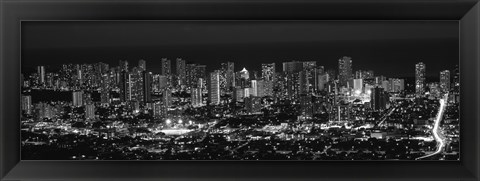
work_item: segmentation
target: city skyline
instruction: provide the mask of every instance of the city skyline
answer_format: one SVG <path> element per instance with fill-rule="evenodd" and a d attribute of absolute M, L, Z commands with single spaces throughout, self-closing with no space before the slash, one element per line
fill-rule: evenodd
<path fill-rule="evenodd" d="M 63 22 L 28 22 L 22 25 L 21 114 L 21 159 L 26 160 L 419 160 L 460 160 L 460 70 L 458 58 L 458 21 L 369 21 L 361 22 L 339 21 L 200 21 L 178 21 L 113 22 L 109 21 Z"/>
<path fill-rule="evenodd" d="M 101 62 L 93 64 L 64 64 L 58 72 L 50 72 L 43 66 L 38 66 L 35 74 L 22 74 L 22 112 L 23 138 L 22 147 L 28 153 L 40 145 L 49 145 L 50 149 L 58 149 L 71 157 L 54 156 L 44 153 L 34 156 L 22 155 L 26 159 L 115 159 L 120 160 L 135 156 L 142 159 L 207 159 L 248 160 L 260 156 L 256 160 L 289 159 L 293 156 L 300 160 L 317 159 L 359 160 L 396 159 L 417 160 L 430 159 L 449 160 L 458 158 L 458 126 L 459 77 L 458 66 L 454 69 L 452 78 L 448 69 L 440 72 L 437 82 L 425 81 L 424 71 L 429 67 L 422 62 L 414 64 L 415 80 L 411 86 L 403 79 L 375 74 L 373 70 L 359 70 L 354 72 L 351 68 L 354 62 L 352 57 L 343 56 L 338 59 L 338 71 L 325 71 L 324 67 L 312 61 L 302 62 L 284 62 L 280 71 L 275 70 L 273 63 L 262 63 L 261 74 L 244 69 L 234 72 L 235 63 L 231 62 L 221 63 L 221 69 L 205 72 L 205 66 L 194 64 L 186 64 L 184 59 L 176 59 L 177 69 L 172 73 L 172 61 L 162 59 L 162 74 L 153 74 L 147 71 L 148 61 L 139 60 L 137 65 L 121 60 L 115 67 Z M 354 143 L 344 142 L 353 145 L 349 156 L 337 156 L 341 151 L 330 150 L 331 154 L 322 154 L 318 151 L 301 153 L 283 148 L 279 153 L 272 139 L 285 146 L 299 141 L 304 144 L 299 149 L 314 149 L 315 145 L 308 146 L 309 139 L 330 140 L 336 136 L 322 136 L 333 131 L 344 134 L 340 139 L 350 140 L 346 134 L 356 133 Z M 141 143 L 145 153 L 129 152 L 113 157 L 120 148 L 114 146 L 108 151 L 96 151 L 96 146 L 84 147 L 78 149 L 94 149 L 85 153 L 64 149 L 77 144 L 59 141 L 69 136 L 80 137 L 85 136 L 90 139 L 111 139 L 113 145 L 120 144 L 126 146 L 131 143 L 118 141 L 127 138 L 139 143 L 128 149 L 135 149 Z M 360 146 L 363 142 L 382 145 L 376 141 L 392 142 L 396 139 L 397 145 L 415 147 L 411 142 L 429 146 L 403 152 L 378 149 L 373 156 L 354 149 L 355 145 Z M 213 158 L 208 150 L 191 146 L 200 145 L 217 145 L 219 141 L 237 145 L 226 153 L 216 150 L 220 158 Z M 257 155 L 265 148 L 256 146 L 252 154 L 236 153 L 245 146 L 265 142 L 273 146 L 267 155 Z M 253 128 L 270 136 L 262 137 L 250 135 L 241 137 Z M 175 147 L 169 144 L 167 139 L 185 139 L 189 142 L 174 142 Z M 300 126 L 301 133 L 286 135 Z M 341 144 L 334 142 L 319 142 L 337 147 Z M 55 98 L 47 95 L 52 93 L 64 95 Z M 437 126 L 443 121 L 444 126 L 429 127 L 430 122 Z M 429 118 L 437 108 L 436 119 Z M 291 112 L 283 115 L 280 107 Z M 411 111 L 412 115 L 405 117 L 404 111 Z M 187 152 L 182 157 L 176 152 Z M 405 131 L 414 127 L 416 132 Z M 44 142 L 46 136 L 50 139 L 49 143 Z M 259 123 L 251 122 L 252 117 Z M 238 138 L 231 140 L 232 134 Z M 148 140 L 153 141 L 147 144 L 143 142 Z M 357 133 L 361 128 L 363 135 Z M 279 110 L 271 109 L 278 106 Z M 436 142 L 436 148 L 431 144 Z M 325 147 L 325 153 L 330 147 Z M 203 110 L 207 113 L 196 112 Z"/>
<path fill-rule="evenodd" d="M 276 63 L 277 69 L 281 68 L 281 62 L 292 61 L 316 61 L 327 69 L 336 68 L 336 62 L 339 56 L 347 55 L 353 57 L 357 63 L 352 69 L 366 69 L 368 65 L 378 73 L 387 76 L 398 76 L 405 77 L 412 74 L 413 70 L 408 69 L 407 64 L 423 61 L 430 65 L 426 76 L 437 76 L 437 72 L 454 66 L 458 60 L 458 28 L 456 22 L 424 22 L 420 21 L 392 22 L 367 22 L 363 23 L 337 22 L 314 22 L 294 23 L 296 28 L 292 28 L 289 22 L 269 22 L 265 25 L 249 21 L 237 23 L 215 22 L 204 23 L 152 22 L 137 23 L 103 22 L 107 25 L 100 25 L 94 22 L 49 22 L 45 23 L 29 22 L 22 24 L 23 40 L 31 39 L 22 43 L 22 65 L 26 69 L 33 71 L 39 62 L 46 62 L 50 64 L 60 66 L 62 62 L 79 63 L 103 62 L 113 64 L 121 60 L 135 61 L 141 59 L 149 61 L 149 71 L 161 73 L 161 58 L 167 58 L 173 61 L 177 58 L 183 58 L 189 63 L 203 64 L 208 66 L 208 72 L 220 68 L 220 63 L 229 61 L 237 63 L 236 72 L 244 67 L 252 71 L 260 71 L 260 62 L 267 62 Z M 152 40 L 141 44 L 147 37 Z M 151 34 L 157 30 L 165 33 Z M 113 28 L 118 28 L 117 32 L 111 32 Z M 52 42 L 45 45 L 40 42 Z M 435 62 L 446 62 L 441 64 Z"/>

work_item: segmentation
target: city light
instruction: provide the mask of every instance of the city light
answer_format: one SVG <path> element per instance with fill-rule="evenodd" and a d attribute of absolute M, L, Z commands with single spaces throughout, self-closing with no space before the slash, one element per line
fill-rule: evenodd
<path fill-rule="evenodd" d="M 356 94 L 357 96 L 361 94 L 361 90 L 356 90 L 355 92 L 355 96 Z"/>
<path fill-rule="evenodd" d="M 282 71 L 276 70 L 278 64 L 259 62 L 260 66 L 249 65 L 249 69 L 236 67 L 234 62 L 222 62 L 216 70 L 207 69 L 205 65 L 193 64 L 182 58 L 173 59 L 161 58 L 160 72 L 149 72 L 146 60 L 140 60 L 137 67 L 123 60 L 111 66 L 105 63 L 64 65 L 57 70 L 44 66 L 37 68 L 37 72 L 25 73 L 21 100 L 22 120 L 22 136 L 22 145 L 27 151 L 39 149 L 37 154 L 25 154 L 27 158 L 42 159 L 45 151 L 71 152 L 67 158 L 60 154 L 58 159 L 87 159 L 105 160 L 110 159 L 160 160 L 165 159 L 188 160 L 268 160 L 274 158 L 280 160 L 399 160 L 432 159 L 457 160 L 459 156 L 459 92 L 455 90 L 456 82 L 449 82 L 451 76 L 458 76 L 458 71 L 441 70 L 439 80 L 425 80 L 426 64 L 411 64 L 412 78 L 387 77 L 370 70 L 355 70 L 356 64 L 352 57 L 342 56 L 334 68 L 317 65 L 318 61 L 293 61 L 281 63 Z M 40 97 L 44 94 L 63 96 Z"/>

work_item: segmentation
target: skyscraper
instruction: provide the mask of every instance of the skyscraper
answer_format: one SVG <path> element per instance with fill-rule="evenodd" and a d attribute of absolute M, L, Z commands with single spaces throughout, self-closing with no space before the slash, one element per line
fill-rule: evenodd
<path fill-rule="evenodd" d="M 152 90 L 152 76 L 153 76 L 151 72 L 148 72 L 144 71 L 143 74 L 143 101 L 144 103 L 148 103 L 152 102 L 151 94 Z"/>
<path fill-rule="evenodd" d="M 45 85 L 46 74 L 45 70 L 45 66 L 38 66 L 37 69 L 37 71 L 39 78 L 38 82 L 43 85 L 44 83 Z"/>
<path fill-rule="evenodd" d="M 172 106 L 172 94 L 171 90 L 167 88 L 167 90 L 166 88 L 163 92 L 163 104 L 165 107 L 169 107 Z"/>
<path fill-rule="evenodd" d="M 197 106 L 201 106 L 202 104 L 202 92 L 201 88 L 193 88 L 191 94 L 191 102 L 192 106 L 197 107 Z"/>
<path fill-rule="evenodd" d="M 358 79 L 370 79 L 374 78 L 374 71 L 372 70 L 359 70 L 355 72 L 355 78 Z"/>
<path fill-rule="evenodd" d="M 79 107 L 83 106 L 83 91 L 80 91 L 76 92 L 72 92 L 72 96 L 73 104 L 74 107 Z"/>
<path fill-rule="evenodd" d="M 275 77 L 275 63 L 270 63 L 268 64 L 264 64 L 260 65 L 262 66 L 262 79 L 266 81 L 273 81 Z"/>
<path fill-rule="evenodd" d="M 415 90 L 417 95 L 422 95 L 425 93 L 426 77 L 426 65 L 422 62 L 420 62 L 415 65 L 415 73 L 416 71 L 415 80 Z"/>
<path fill-rule="evenodd" d="M 128 61 L 124 61 L 120 60 L 119 62 L 119 66 L 121 71 L 128 71 L 129 67 L 128 66 Z"/>
<path fill-rule="evenodd" d="M 247 80 L 250 78 L 249 75 L 248 69 L 247 71 L 244 67 L 240 72 L 240 77 L 243 79 Z"/>
<path fill-rule="evenodd" d="M 161 74 L 165 76 L 170 76 L 171 74 L 171 60 L 170 60 L 166 58 L 162 58 L 161 61 L 162 70 Z"/>
<path fill-rule="evenodd" d="M 390 78 L 389 81 L 390 82 L 389 85 L 391 86 L 389 90 L 389 92 L 398 92 L 403 91 L 405 87 L 404 84 L 404 79 L 402 79 Z"/>
<path fill-rule="evenodd" d="M 360 79 L 354 79 L 354 84 L 353 86 L 355 93 L 361 93 L 363 89 L 363 79 L 359 78 Z"/>
<path fill-rule="evenodd" d="M 85 106 L 85 118 L 87 119 L 91 119 L 95 118 L 95 105 L 91 104 L 89 104 Z"/>
<path fill-rule="evenodd" d="M 448 70 L 444 70 L 440 72 L 440 91 L 443 93 L 448 93 L 450 90 L 450 71 Z"/>
<path fill-rule="evenodd" d="M 130 95 L 130 75 L 127 71 L 123 70 L 122 71 L 120 74 L 120 79 L 119 83 L 120 91 L 120 98 L 121 102 L 125 102 L 126 101 L 131 99 L 129 99 Z"/>
<path fill-rule="evenodd" d="M 178 85 L 186 85 L 186 61 L 180 58 L 177 58 L 176 61 L 176 73 L 178 80 Z"/>
<path fill-rule="evenodd" d="M 352 79 L 353 81 L 352 72 L 352 61 L 351 57 L 349 57 L 345 56 L 338 60 L 339 62 L 339 82 L 340 86 L 348 87 L 352 87 Z"/>
<path fill-rule="evenodd" d="M 209 85 L 209 89 L 208 94 L 209 92 L 209 98 L 210 104 L 216 105 L 220 104 L 220 72 L 221 71 L 217 70 L 211 73 L 210 72 Z"/>
<path fill-rule="evenodd" d="M 283 62 L 283 72 L 290 73 L 295 73 L 303 70 L 303 66 L 304 66 L 303 62 L 295 61 L 291 61 L 293 62 Z"/>
<path fill-rule="evenodd" d="M 139 67 L 141 71 L 146 71 L 146 61 L 142 59 L 140 61 L 139 59 L 138 66 Z"/>
<path fill-rule="evenodd" d="M 32 102 L 32 97 L 29 95 L 22 95 L 22 111 L 23 111 L 27 114 L 31 114 Z"/>
<path fill-rule="evenodd" d="M 226 64 L 227 68 L 226 66 L 226 73 L 225 71 L 226 77 L 225 75 L 226 79 L 226 83 L 227 89 L 230 89 L 234 87 L 235 85 L 235 77 L 234 66 L 234 62 L 227 62 Z"/>
<path fill-rule="evenodd" d="M 375 87 L 371 92 L 371 103 L 373 110 L 379 111 L 377 110 L 382 110 L 386 109 L 386 104 L 388 99 L 387 95 L 384 90 L 383 88 Z"/>

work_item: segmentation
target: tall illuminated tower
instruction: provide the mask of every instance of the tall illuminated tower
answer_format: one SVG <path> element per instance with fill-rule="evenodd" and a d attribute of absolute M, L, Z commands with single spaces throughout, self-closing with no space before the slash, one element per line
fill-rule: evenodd
<path fill-rule="evenodd" d="M 442 93 L 446 93 L 449 92 L 451 84 L 450 86 L 450 71 L 448 70 L 444 70 L 440 72 L 440 88 Z"/>
<path fill-rule="evenodd" d="M 45 77 L 46 75 L 45 70 L 45 66 L 39 66 L 37 67 L 37 71 L 39 78 L 39 82 L 40 84 L 44 84 L 45 82 Z"/>
<path fill-rule="evenodd" d="M 209 89 L 208 94 L 209 92 L 209 98 L 210 104 L 216 105 L 220 104 L 220 71 L 217 70 L 211 73 L 210 72 L 209 85 Z"/>
<path fill-rule="evenodd" d="M 161 69 L 161 71 L 162 69 L 161 74 L 165 76 L 170 76 L 171 74 L 171 60 L 164 58 L 162 58 L 161 61 L 161 67 L 162 65 Z"/>
<path fill-rule="evenodd" d="M 178 78 L 178 81 L 179 85 L 186 85 L 186 61 L 180 58 L 177 58 L 176 61 L 176 74 Z"/>
<path fill-rule="evenodd" d="M 417 95 L 422 95 L 425 93 L 426 77 L 426 65 L 422 62 L 420 62 L 415 65 L 415 73 L 416 71 L 415 78 L 415 90 Z"/>
<path fill-rule="evenodd" d="M 230 90 L 230 88 L 235 86 L 235 77 L 234 66 L 234 62 L 227 62 L 226 73 L 225 71 L 226 75 L 226 80 L 227 88 L 229 88 Z"/>
<path fill-rule="evenodd" d="M 260 65 L 262 66 L 262 79 L 266 81 L 273 81 L 275 76 L 275 63 L 270 63 L 268 64 L 264 64 Z"/>
<path fill-rule="evenodd" d="M 246 80 L 250 79 L 249 78 L 249 74 L 248 69 L 247 71 L 244 67 L 240 72 L 240 77 Z"/>
<path fill-rule="evenodd" d="M 148 72 L 144 71 L 143 74 L 143 99 L 144 103 L 148 103 L 152 102 L 151 94 L 152 90 L 152 72 Z"/>
<path fill-rule="evenodd" d="M 345 56 L 338 60 L 339 62 L 339 82 L 340 86 L 348 87 L 348 86 L 352 87 L 354 85 L 350 85 L 354 82 L 351 81 L 353 80 L 352 73 L 352 61 L 351 57 L 349 57 Z"/>

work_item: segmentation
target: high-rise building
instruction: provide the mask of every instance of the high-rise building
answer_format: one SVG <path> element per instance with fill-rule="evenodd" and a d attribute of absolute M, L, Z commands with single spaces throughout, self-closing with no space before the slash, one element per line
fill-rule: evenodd
<path fill-rule="evenodd" d="M 232 62 L 223 62 L 225 63 L 221 63 L 220 74 L 220 84 L 221 94 L 223 95 L 227 93 L 231 93 L 231 91 L 232 91 L 236 81 L 235 80 L 234 63 Z"/>
<path fill-rule="evenodd" d="M 318 80 L 317 86 L 317 90 L 321 91 L 325 89 L 325 86 L 328 82 L 328 74 L 324 73 L 325 74 L 318 74 L 317 77 L 318 75 L 317 82 Z"/>
<path fill-rule="evenodd" d="M 303 62 L 295 61 L 291 61 L 293 62 L 283 62 L 283 72 L 290 73 L 295 73 L 303 70 L 303 66 L 304 66 Z"/>
<path fill-rule="evenodd" d="M 390 89 L 389 87 L 389 92 L 400 92 L 404 90 L 405 89 L 404 80 L 405 79 L 401 79 L 391 78 L 389 80 Z"/>
<path fill-rule="evenodd" d="M 448 93 L 450 90 L 450 71 L 448 70 L 444 70 L 440 72 L 440 88 L 442 93 Z"/>
<path fill-rule="evenodd" d="M 187 87 L 194 88 L 198 85 L 197 83 L 199 79 L 206 80 L 206 65 L 191 64 L 187 64 L 186 67 L 186 83 Z"/>
<path fill-rule="evenodd" d="M 433 96 L 440 97 L 441 95 L 441 91 L 440 84 L 437 82 L 431 82 L 426 85 L 426 87 L 428 87 L 429 92 L 431 96 Z"/>
<path fill-rule="evenodd" d="M 267 81 L 263 80 L 262 83 L 263 81 L 263 96 L 273 96 L 274 94 L 274 83 L 276 82 L 272 81 Z"/>
<path fill-rule="evenodd" d="M 250 76 L 249 78 L 249 74 L 248 70 L 245 69 L 247 68 L 243 68 L 240 72 L 240 76 L 242 79 L 249 80 Z"/>
<path fill-rule="evenodd" d="M 201 100 L 203 100 L 202 93 L 202 89 L 200 88 L 193 88 L 191 94 L 191 102 L 192 106 L 196 107 L 201 106 L 203 101 Z"/>
<path fill-rule="evenodd" d="M 363 89 L 363 79 L 359 78 L 360 79 L 354 79 L 353 84 L 353 90 L 354 88 L 355 93 L 361 93 Z"/>
<path fill-rule="evenodd" d="M 386 80 L 382 81 L 381 87 L 385 90 L 383 91 L 390 92 L 391 92 L 391 86 L 390 81 Z"/>
<path fill-rule="evenodd" d="M 312 100 L 313 100 L 311 95 L 305 94 L 301 94 L 300 97 L 300 102 L 301 114 L 306 117 L 309 118 L 313 117 L 313 104 Z"/>
<path fill-rule="evenodd" d="M 29 95 L 22 95 L 22 111 L 23 111 L 27 114 L 31 114 L 32 104 L 32 97 Z"/>
<path fill-rule="evenodd" d="M 235 87 L 235 77 L 234 66 L 234 62 L 227 62 L 226 65 L 227 65 L 225 75 L 226 73 L 226 83 L 227 89 L 233 89 L 231 88 Z"/>
<path fill-rule="evenodd" d="M 129 77 L 130 82 L 129 87 L 129 93 L 130 93 L 128 101 L 129 100 L 143 102 L 144 98 L 144 94 L 143 96 L 144 91 L 143 88 L 144 88 L 143 83 L 144 83 L 143 78 L 144 77 L 143 73 L 140 69 L 139 67 L 134 67 L 133 69 L 132 67 L 132 72 L 130 72 Z"/>
<path fill-rule="evenodd" d="M 386 105 L 388 100 L 388 94 L 385 93 L 384 89 L 379 87 L 376 87 L 371 90 L 371 103 L 373 110 L 375 110 L 377 111 L 386 109 Z"/>
<path fill-rule="evenodd" d="M 338 60 L 339 62 L 339 82 L 340 86 L 348 87 L 352 87 L 353 80 L 352 71 L 352 61 L 351 57 L 350 57 L 345 56 Z"/>
<path fill-rule="evenodd" d="M 299 84 L 299 94 L 306 94 L 308 93 L 310 89 L 309 88 L 310 86 L 308 77 L 309 75 L 309 71 L 307 70 L 303 70 L 298 73 Z"/>
<path fill-rule="evenodd" d="M 44 84 L 45 84 L 46 77 L 45 66 L 38 66 L 37 69 L 37 71 L 39 78 L 38 82 L 43 85 Z"/>
<path fill-rule="evenodd" d="M 124 70 L 122 70 L 122 72 L 120 74 L 120 79 L 119 83 L 120 91 L 120 101 L 123 102 L 130 100 L 131 89 L 130 88 L 130 73 Z"/>
<path fill-rule="evenodd" d="M 337 79 L 337 74 L 335 70 L 333 69 L 328 69 L 327 71 L 326 69 L 326 73 L 328 76 L 328 80 L 326 80 L 330 82 L 333 81 Z"/>
<path fill-rule="evenodd" d="M 355 72 L 355 79 L 373 79 L 374 77 L 374 71 L 372 70 L 359 70 Z"/>
<path fill-rule="evenodd" d="M 142 59 L 140 61 L 139 59 L 138 66 L 139 67 L 141 71 L 146 71 L 146 61 Z"/>
<path fill-rule="evenodd" d="M 143 74 L 143 102 L 146 103 L 151 103 L 152 101 L 151 95 L 152 91 L 152 72 L 148 72 L 144 71 Z"/>
<path fill-rule="evenodd" d="M 83 100 L 83 91 L 80 91 L 76 92 L 72 92 L 72 96 L 73 104 L 74 107 L 79 107 L 83 106 L 84 101 Z"/>
<path fill-rule="evenodd" d="M 163 92 L 163 104 L 165 107 L 169 107 L 172 106 L 172 97 L 171 93 L 172 94 L 171 90 L 167 88 L 167 90 L 166 88 Z"/>
<path fill-rule="evenodd" d="M 178 80 L 178 85 L 186 85 L 186 61 L 180 58 L 177 58 L 176 61 L 176 73 Z"/>
<path fill-rule="evenodd" d="M 161 61 L 161 67 L 162 65 L 161 69 L 161 71 L 162 69 L 161 74 L 165 76 L 171 76 L 171 60 L 170 60 L 166 58 L 162 58 Z"/>
<path fill-rule="evenodd" d="M 258 91 L 257 80 L 251 80 L 252 91 L 251 95 L 253 96 L 257 96 Z"/>
<path fill-rule="evenodd" d="M 273 81 L 275 77 L 275 63 L 270 63 L 268 64 L 264 64 L 260 65 L 262 66 L 262 79 L 265 81 Z"/>
<path fill-rule="evenodd" d="M 153 115 L 155 118 L 159 118 L 164 115 L 162 113 L 163 108 L 162 110 L 163 105 L 162 102 L 155 102 L 153 105 Z"/>
<path fill-rule="evenodd" d="M 453 90 L 455 93 L 459 93 L 460 89 L 459 91 L 460 87 L 460 82 L 459 67 L 460 66 L 456 65 L 454 70 L 453 85 Z"/>
<path fill-rule="evenodd" d="M 209 92 L 208 90 L 209 96 L 209 100 L 210 104 L 216 105 L 220 104 L 220 72 L 221 71 L 217 70 L 211 73 L 210 72 L 209 85 Z"/>
<path fill-rule="evenodd" d="M 87 119 L 91 119 L 95 118 L 95 105 L 91 104 L 87 104 L 85 107 L 85 118 Z"/>
<path fill-rule="evenodd" d="M 162 90 L 168 87 L 168 80 L 167 76 L 161 75 L 158 77 L 159 81 L 159 85 L 158 83 L 159 89 L 160 89 Z"/>
<path fill-rule="evenodd" d="M 128 61 L 124 61 L 120 60 L 119 62 L 119 66 L 121 71 L 127 71 L 128 73 L 129 70 Z"/>
<path fill-rule="evenodd" d="M 415 86 L 416 94 L 418 95 L 422 95 L 425 93 L 426 79 L 426 65 L 422 62 L 420 62 L 415 65 L 415 73 L 416 71 L 415 78 Z"/>
<path fill-rule="evenodd" d="M 264 97 L 265 95 L 265 82 L 267 81 L 259 80 L 251 80 L 251 85 L 252 90 L 251 95 L 257 97 Z"/>

